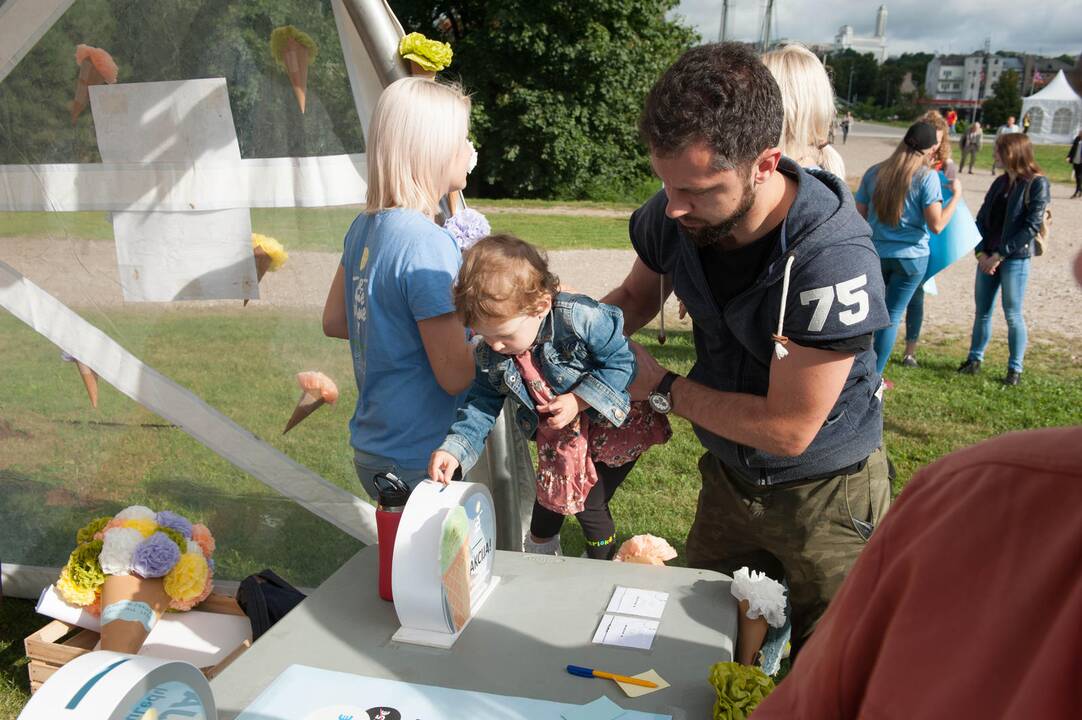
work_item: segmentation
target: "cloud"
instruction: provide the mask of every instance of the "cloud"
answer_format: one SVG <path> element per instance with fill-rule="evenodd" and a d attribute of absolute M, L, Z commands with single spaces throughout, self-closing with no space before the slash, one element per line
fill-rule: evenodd
<path fill-rule="evenodd" d="M 888 16 L 887 25 L 888 54 L 895 55 L 907 52 L 968 53 L 983 48 L 985 38 L 991 36 L 991 50 L 1012 50 L 1053 56 L 1063 54 L 1076 55 L 1082 51 L 1078 6 L 1069 2 L 1034 3 L 1023 6 L 1015 0 L 953 0 L 949 4 L 938 0 L 907 0 L 903 3 L 887 3 Z M 835 0 L 776 0 L 773 36 L 809 43 L 831 43 L 840 26 L 850 24 L 857 35 L 872 35 L 874 29 L 878 4 Z M 682 0 L 676 11 L 709 42 L 718 38 L 722 0 Z M 754 40 L 759 37 L 764 4 L 761 0 L 730 0 L 730 39 Z"/>

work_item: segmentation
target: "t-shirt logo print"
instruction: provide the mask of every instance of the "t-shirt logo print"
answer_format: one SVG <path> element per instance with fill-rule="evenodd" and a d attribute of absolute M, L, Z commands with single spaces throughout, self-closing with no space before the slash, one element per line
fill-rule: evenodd
<path fill-rule="evenodd" d="M 848 308 L 856 307 L 856 309 L 839 310 L 838 319 L 843 325 L 852 326 L 867 318 L 869 311 L 869 300 L 867 292 L 862 289 L 867 283 L 867 275 L 863 274 L 859 276 L 832 286 L 827 286 L 804 291 L 798 296 L 803 307 L 815 301 L 816 305 L 808 326 L 808 332 L 822 332 L 836 296 L 839 303 Z"/>

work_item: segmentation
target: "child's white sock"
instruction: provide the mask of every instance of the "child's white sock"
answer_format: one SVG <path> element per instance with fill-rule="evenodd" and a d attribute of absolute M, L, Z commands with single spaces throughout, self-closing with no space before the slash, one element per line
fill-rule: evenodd
<path fill-rule="evenodd" d="M 561 556 L 563 555 L 560 543 L 560 538 L 559 534 L 551 538 L 544 542 L 535 542 L 531 534 L 527 533 L 524 542 L 524 552 L 534 554 Z"/>

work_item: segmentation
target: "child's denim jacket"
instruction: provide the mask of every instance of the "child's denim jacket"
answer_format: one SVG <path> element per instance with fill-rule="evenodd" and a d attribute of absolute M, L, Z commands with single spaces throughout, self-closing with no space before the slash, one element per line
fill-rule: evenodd
<path fill-rule="evenodd" d="M 556 395 L 572 392 L 590 405 L 589 414 L 605 418 L 615 426 L 622 425 L 630 408 L 630 398 L 627 389 L 635 375 L 635 357 L 623 333 L 623 315 L 619 308 L 598 302 L 586 296 L 560 292 L 556 295 L 550 312 L 540 328 L 537 340 L 532 350 L 543 377 Z M 507 396 L 515 401 L 515 423 L 531 439 L 537 428 L 538 416 L 533 402 L 512 357 L 495 352 L 482 341 L 476 349 L 476 375 L 463 406 L 458 409 L 457 418 L 440 448 L 456 457 L 464 474 L 476 462 Z"/>

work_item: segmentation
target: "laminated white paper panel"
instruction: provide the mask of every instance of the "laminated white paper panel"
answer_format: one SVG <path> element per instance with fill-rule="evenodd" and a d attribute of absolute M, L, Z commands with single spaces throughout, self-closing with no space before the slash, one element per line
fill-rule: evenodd
<path fill-rule="evenodd" d="M 152 301 L 241 299 L 258 297 L 258 286 L 251 248 L 251 222 L 248 208 L 199 212 L 116 212 L 113 216 L 120 280 L 126 302 Z M 240 153 L 224 78 L 95 86 L 90 90 L 99 150 L 104 161 L 153 164 L 168 163 L 180 166 L 184 174 L 196 181 L 204 168 L 239 169 Z M 169 188 L 158 188 L 158 196 L 168 195 Z"/>
<path fill-rule="evenodd" d="M 160 212 L 120 212 L 112 214 L 117 246 L 118 270 L 125 300 L 129 302 L 166 302 L 170 301 L 258 298 L 258 285 L 251 243 L 251 222 L 249 209 L 180 213 Z"/>

